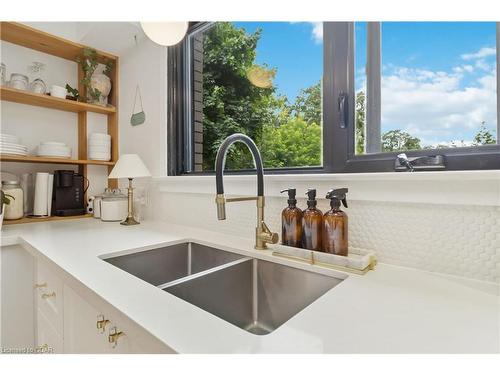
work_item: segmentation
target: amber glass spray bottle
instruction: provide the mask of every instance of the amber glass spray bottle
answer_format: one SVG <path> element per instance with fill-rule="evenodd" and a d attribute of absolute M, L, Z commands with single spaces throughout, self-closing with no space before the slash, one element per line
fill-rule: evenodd
<path fill-rule="evenodd" d="M 346 195 L 349 189 L 345 188 L 329 190 L 325 198 L 330 199 L 331 210 L 325 213 L 323 219 L 323 250 L 328 253 L 344 256 L 348 256 L 348 219 L 347 214 L 340 209 L 341 203 L 347 208 L 347 204 Z"/>
<path fill-rule="evenodd" d="M 307 204 L 308 208 L 304 210 L 302 222 L 303 230 L 303 241 L 302 239 L 303 248 L 311 250 L 322 251 L 322 223 L 323 215 L 321 211 L 316 208 L 317 203 L 316 198 L 316 189 L 309 189 L 306 193 L 308 197 Z"/>
<path fill-rule="evenodd" d="M 284 245 L 296 247 L 301 247 L 302 235 L 302 219 L 303 215 L 302 210 L 296 207 L 297 200 L 296 199 L 296 188 L 290 188 L 281 191 L 281 193 L 288 192 L 288 206 L 282 212 L 282 244 Z"/>

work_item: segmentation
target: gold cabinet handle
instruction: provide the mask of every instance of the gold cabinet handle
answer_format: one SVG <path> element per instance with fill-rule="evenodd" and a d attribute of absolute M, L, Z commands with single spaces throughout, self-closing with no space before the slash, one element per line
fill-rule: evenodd
<path fill-rule="evenodd" d="M 104 318 L 104 314 L 103 316 L 102 314 L 97 316 L 97 320 L 96 325 L 97 329 L 101 331 L 100 332 L 101 334 L 105 332 L 105 326 L 110 322 L 109 320 Z"/>
<path fill-rule="evenodd" d="M 47 287 L 47 283 L 45 281 L 44 283 L 38 284 L 38 283 L 34 285 L 34 288 L 43 288 Z"/>
<path fill-rule="evenodd" d="M 36 353 L 41 353 L 48 352 L 49 347 L 48 344 L 42 344 L 44 345 L 37 346 L 36 349 Z"/>
<path fill-rule="evenodd" d="M 56 293 L 54 292 L 50 293 L 43 293 L 41 296 L 42 299 L 47 299 L 53 297 L 57 296 L 56 295 Z"/>
<path fill-rule="evenodd" d="M 123 332 L 119 331 L 118 331 L 116 327 L 112 327 L 108 336 L 108 342 L 114 345 L 111 347 L 115 348 L 117 346 L 118 340 L 121 336 L 125 335 Z"/>

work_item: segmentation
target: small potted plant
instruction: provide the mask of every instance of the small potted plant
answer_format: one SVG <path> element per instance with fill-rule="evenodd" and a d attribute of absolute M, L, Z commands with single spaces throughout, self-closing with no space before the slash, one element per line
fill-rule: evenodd
<path fill-rule="evenodd" d="M 5 194 L 3 190 L 0 190 L 1 197 L 0 212 L 0 231 L 2 226 L 4 214 L 5 205 L 9 205 L 11 201 L 15 199 L 14 197 L 8 194 Z"/>

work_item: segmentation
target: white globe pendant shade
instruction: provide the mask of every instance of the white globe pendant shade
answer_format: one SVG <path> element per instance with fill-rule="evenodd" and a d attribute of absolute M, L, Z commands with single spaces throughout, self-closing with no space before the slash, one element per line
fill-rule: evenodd
<path fill-rule="evenodd" d="M 188 22 L 141 22 L 141 26 L 146 35 L 154 42 L 160 45 L 165 46 L 171 46 L 176 44 L 180 42 L 184 37 L 187 31 L 188 27 Z"/>

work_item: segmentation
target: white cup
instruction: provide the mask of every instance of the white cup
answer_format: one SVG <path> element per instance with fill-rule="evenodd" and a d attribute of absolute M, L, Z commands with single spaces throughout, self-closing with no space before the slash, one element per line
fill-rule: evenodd
<path fill-rule="evenodd" d="M 67 92 L 66 88 L 60 86 L 54 85 L 52 85 L 50 89 L 50 92 L 51 96 L 59 98 L 66 98 Z"/>

